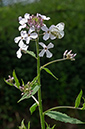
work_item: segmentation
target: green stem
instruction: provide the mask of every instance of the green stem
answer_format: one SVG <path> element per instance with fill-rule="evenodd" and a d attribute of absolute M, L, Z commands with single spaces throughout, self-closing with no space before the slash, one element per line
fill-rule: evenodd
<path fill-rule="evenodd" d="M 50 64 L 61 61 L 67 60 L 67 58 L 62 58 L 64 59 L 59 59 L 51 61 L 42 66 L 41 66 L 40 70 L 41 69 L 49 65 Z"/>
<path fill-rule="evenodd" d="M 38 95 L 39 109 L 40 119 L 41 125 L 41 129 L 45 129 L 45 125 L 43 112 L 42 103 L 41 93 L 41 89 L 40 87 L 38 91 Z M 37 39 L 36 44 L 37 58 L 37 75 L 39 76 L 38 79 L 38 83 L 41 84 L 40 81 L 40 62 L 39 51 L 39 47 L 38 40 Z"/>
<path fill-rule="evenodd" d="M 77 108 L 70 106 L 56 106 L 58 107 L 54 107 L 47 110 L 42 114 L 44 114 L 49 111 L 56 110 L 54 109 L 66 108 L 73 109 L 77 109 L 81 110 L 81 108 Z"/>

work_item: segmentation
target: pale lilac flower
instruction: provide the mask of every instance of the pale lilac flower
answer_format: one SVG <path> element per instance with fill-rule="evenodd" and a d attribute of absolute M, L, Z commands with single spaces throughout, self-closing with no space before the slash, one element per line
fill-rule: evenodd
<path fill-rule="evenodd" d="M 58 24 L 52 28 L 51 29 L 51 34 L 53 34 L 55 36 L 60 39 L 64 37 L 64 30 L 63 32 L 65 24 L 62 22 Z"/>
<path fill-rule="evenodd" d="M 37 13 L 37 16 L 39 16 L 44 20 L 49 20 L 51 18 L 49 17 L 45 17 L 47 16 L 43 15 Z"/>
<path fill-rule="evenodd" d="M 19 36 L 14 39 L 15 43 L 18 43 L 19 41 L 19 44 L 25 43 L 23 41 L 23 39 L 24 41 L 27 36 L 27 32 L 26 31 L 22 31 L 20 32 L 21 36 Z"/>
<path fill-rule="evenodd" d="M 74 53 L 76 54 L 71 53 L 72 51 L 71 49 L 70 51 L 66 50 L 63 55 L 63 58 L 72 59 L 70 60 L 75 60 L 75 58 L 74 57 L 78 54 Z"/>
<path fill-rule="evenodd" d="M 46 57 L 49 58 L 53 57 L 52 56 L 52 53 L 47 49 L 53 48 L 55 46 L 51 43 L 50 43 L 46 46 L 44 43 L 40 42 L 39 43 L 43 48 L 41 52 L 39 54 L 40 57 L 44 57 L 43 56 L 46 52 Z"/>
<path fill-rule="evenodd" d="M 49 37 L 52 41 L 53 40 L 57 37 L 55 36 L 51 33 L 52 28 L 56 26 L 52 25 L 51 25 L 49 29 L 48 29 L 46 25 L 44 25 L 40 28 L 44 31 L 45 31 L 45 33 L 43 37 L 43 41 L 44 39 L 45 41 L 49 39 Z"/>
<path fill-rule="evenodd" d="M 18 29 L 19 29 L 19 31 L 24 28 L 26 28 L 27 25 L 25 24 L 27 23 L 29 18 L 30 18 L 30 14 L 26 13 L 24 16 L 24 18 L 21 17 L 21 15 L 18 19 L 20 24 L 21 24 Z"/>
<path fill-rule="evenodd" d="M 16 53 L 18 58 L 21 58 L 22 54 L 21 51 L 26 51 L 28 47 L 29 46 L 25 45 L 22 41 L 19 45 L 20 48 L 19 49 Z"/>
<path fill-rule="evenodd" d="M 33 32 L 33 31 L 35 31 L 35 28 L 34 27 L 32 27 L 29 29 L 28 34 L 27 33 L 26 42 L 28 45 L 31 39 L 36 39 L 38 37 L 38 34 L 36 32 Z M 32 33 L 33 32 L 33 33 Z"/>

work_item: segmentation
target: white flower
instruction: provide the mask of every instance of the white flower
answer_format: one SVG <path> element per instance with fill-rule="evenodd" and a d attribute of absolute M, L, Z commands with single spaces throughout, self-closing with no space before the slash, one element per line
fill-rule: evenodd
<path fill-rule="evenodd" d="M 35 31 L 35 28 L 33 27 L 31 27 L 28 32 L 26 39 L 26 42 L 28 45 L 31 39 L 36 39 L 38 36 L 38 34 L 32 31 Z M 33 33 L 32 34 L 32 32 L 33 32 Z"/>
<path fill-rule="evenodd" d="M 71 49 L 68 53 L 68 50 L 66 50 L 63 55 L 63 58 L 72 59 L 70 60 L 75 60 L 75 58 L 74 57 L 78 54 L 74 53 L 76 54 L 71 53 L 72 51 Z"/>
<path fill-rule="evenodd" d="M 16 53 L 18 58 L 21 58 L 22 55 L 21 51 L 26 51 L 28 47 L 29 46 L 25 45 L 23 42 L 18 46 L 20 47 L 18 51 Z"/>
<path fill-rule="evenodd" d="M 64 30 L 63 32 L 65 24 L 62 22 L 58 24 L 51 29 L 51 34 L 52 34 L 58 38 L 61 39 L 64 35 Z"/>
<path fill-rule="evenodd" d="M 18 29 L 19 29 L 19 31 L 24 28 L 26 28 L 27 25 L 25 24 L 27 23 L 29 18 L 30 18 L 30 14 L 26 13 L 24 16 L 24 18 L 21 17 L 21 15 L 18 19 L 20 24 L 21 24 Z"/>
<path fill-rule="evenodd" d="M 15 43 L 18 43 L 18 41 L 20 45 L 23 41 L 24 40 L 26 40 L 24 39 L 28 36 L 27 35 L 26 31 L 22 31 L 20 32 L 21 36 L 19 36 L 14 39 Z"/>
<path fill-rule="evenodd" d="M 44 31 L 45 31 L 45 33 L 43 37 L 43 38 L 45 41 L 49 39 L 49 37 L 52 41 L 53 40 L 57 37 L 55 36 L 51 33 L 52 28 L 56 26 L 52 25 L 51 25 L 49 29 L 48 29 L 46 25 L 45 25 L 40 28 Z"/>
<path fill-rule="evenodd" d="M 39 16 L 44 20 L 49 20 L 51 18 L 49 17 L 45 17 L 47 16 L 43 15 L 37 13 L 37 16 Z"/>
<path fill-rule="evenodd" d="M 53 48 L 55 46 L 51 43 L 49 43 L 47 47 L 44 43 L 40 42 L 39 43 L 43 48 L 41 52 L 39 54 L 40 57 L 44 57 L 43 56 L 46 52 L 46 57 L 49 58 L 53 57 L 52 56 L 52 53 L 47 49 Z"/>

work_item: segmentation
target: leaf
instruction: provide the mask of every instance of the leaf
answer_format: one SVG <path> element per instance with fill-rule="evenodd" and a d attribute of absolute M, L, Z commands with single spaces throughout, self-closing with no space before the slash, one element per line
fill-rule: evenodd
<path fill-rule="evenodd" d="M 75 108 L 78 108 L 80 104 L 81 98 L 83 93 L 82 90 L 81 90 L 77 97 L 75 101 Z"/>
<path fill-rule="evenodd" d="M 20 84 L 15 72 L 15 70 L 13 70 L 13 76 L 15 81 L 15 85 L 16 85 L 18 89 L 20 85 Z"/>
<path fill-rule="evenodd" d="M 28 129 L 30 129 L 30 120 L 28 123 Z"/>
<path fill-rule="evenodd" d="M 9 82 L 4 79 L 4 80 L 8 85 L 13 86 L 15 86 L 13 84 Z"/>
<path fill-rule="evenodd" d="M 81 110 L 85 110 L 85 103 L 83 103 L 83 108 L 82 106 Z"/>
<path fill-rule="evenodd" d="M 40 85 L 36 85 L 32 90 L 32 93 L 30 95 L 27 93 L 24 94 L 18 102 L 22 101 L 22 100 L 31 98 L 39 89 L 40 87 Z"/>
<path fill-rule="evenodd" d="M 54 78 L 58 80 L 58 78 L 47 68 L 43 68 L 46 72 L 53 76 Z"/>
<path fill-rule="evenodd" d="M 84 124 L 85 122 L 83 122 L 77 119 L 73 118 L 72 118 L 66 114 L 64 114 L 60 112 L 53 111 L 49 111 L 44 114 L 46 115 L 55 120 L 56 120 L 67 123 L 76 124 Z"/>
<path fill-rule="evenodd" d="M 37 103 L 34 103 L 30 108 L 31 115 L 34 111 L 35 111 L 37 106 L 38 106 Z"/>
<path fill-rule="evenodd" d="M 21 126 L 19 126 L 19 129 L 26 129 L 26 127 L 24 123 L 24 118 L 21 123 Z"/>
<path fill-rule="evenodd" d="M 27 53 L 37 59 L 37 58 L 34 52 L 32 51 L 26 50 L 28 51 L 24 51 Z"/>

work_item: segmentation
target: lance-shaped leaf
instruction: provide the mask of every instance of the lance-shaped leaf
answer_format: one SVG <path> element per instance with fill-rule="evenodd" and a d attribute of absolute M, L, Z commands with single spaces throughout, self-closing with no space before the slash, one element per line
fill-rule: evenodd
<path fill-rule="evenodd" d="M 53 111 L 49 111 L 44 114 L 46 115 L 55 120 L 56 120 L 67 123 L 76 124 L 85 124 L 85 122 L 83 122 L 75 118 L 72 118 L 66 114 L 60 113 L 62 112 Z"/>
<path fill-rule="evenodd" d="M 47 128 L 45 129 L 50 129 L 54 129 L 56 125 L 55 125 L 51 128 L 50 125 L 48 125 L 45 121 Z"/>
<path fill-rule="evenodd" d="M 80 104 L 81 98 L 83 93 L 82 90 L 81 90 L 77 97 L 75 101 L 75 108 L 78 108 Z"/>
<path fill-rule="evenodd" d="M 13 70 L 13 75 L 15 83 L 15 84 L 17 87 L 18 89 L 20 85 L 20 84 L 15 72 L 15 70 Z"/>
<path fill-rule="evenodd" d="M 18 102 L 22 101 L 22 100 L 31 98 L 39 89 L 40 87 L 41 86 L 36 83 L 36 86 L 32 88 L 32 90 L 31 94 L 27 93 L 24 94 Z"/>
<path fill-rule="evenodd" d="M 24 123 L 24 118 L 21 123 L 21 126 L 19 126 L 19 129 L 27 129 Z"/>
<path fill-rule="evenodd" d="M 37 106 L 38 106 L 37 103 L 34 103 L 30 108 L 31 115 L 34 111 L 35 111 Z"/>
<path fill-rule="evenodd" d="M 27 51 L 24 52 L 32 56 L 37 59 L 36 54 L 32 51 L 27 50 Z"/>
<path fill-rule="evenodd" d="M 53 76 L 54 78 L 58 80 L 58 78 L 47 68 L 43 68 L 46 72 Z"/>
<path fill-rule="evenodd" d="M 30 129 L 30 120 L 28 123 L 28 129 Z"/>

